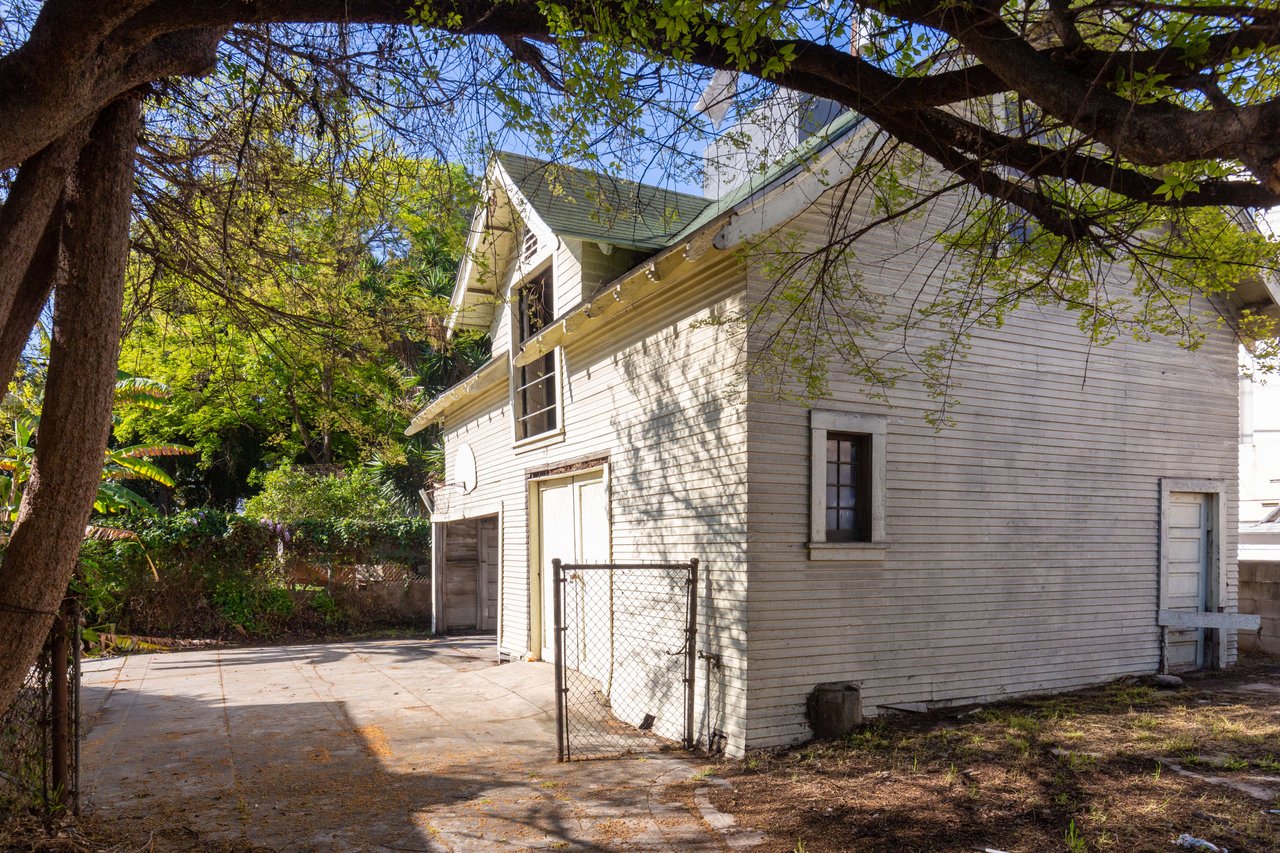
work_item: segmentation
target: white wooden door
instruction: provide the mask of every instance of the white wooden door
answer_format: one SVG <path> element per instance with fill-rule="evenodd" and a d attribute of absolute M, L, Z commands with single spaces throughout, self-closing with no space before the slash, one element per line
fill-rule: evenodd
<path fill-rule="evenodd" d="M 608 562 L 609 558 L 609 519 L 606 493 L 602 472 L 596 471 L 572 477 L 545 482 L 539 485 L 539 536 L 541 611 L 541 658 L 548 661 L 554 659 L 554 576 L 552 560 L 559 559 L 564 563 Z"/>
<path fill-rule="evenodd" d="M 1165 609 L 1193 612 L 1206 612 L 1214 606 L 1213 542 L 1215 534 L 1213 527 L 1213 495 L 1188 492 L 1171 492 L 1168 506 L 1168 557 L 1164 601 Z M 1205 629 L 1167 630 L 1167 660 L 1170 670 L 1188 670 L 1206 667 Z"/>

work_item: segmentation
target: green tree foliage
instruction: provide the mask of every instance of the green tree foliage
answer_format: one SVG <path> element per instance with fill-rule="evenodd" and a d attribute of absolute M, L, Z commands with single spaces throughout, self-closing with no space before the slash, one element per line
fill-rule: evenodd
<path fill-rule="evenodd" d="M 402 516 L 399 507 L 387 499 L 375 477 L 366 469 L 357 467 L 348 473 L 314 473 L 305 469 L 287 465 L 272 470 L 261 476 L 261 491 L 246 502 L 244 516 L 288 525 L 316 519 L 352 519 L 364 521 L 379 521 Z"/>
<path fill-rule="evenodd" d="M 376 457 L 387 480 L 417 491 L 428 471 L 431 435 L 406 442 L 401 433 L 423 396 L 457 380 L 484 352 L 476 336 L 463 337 L 446 348 L 440 333 L 472 198 L 464 171 L 381 152 L 350 159 L 340 180 L 298 153 L 275 144 L 264 123 L 256 126 L 236 160 L 164 185 L 150 197 L 149 208 L 158 214 L 139 223 L 131 277 L 130 323 L 120 362 L 129 369 L 161 377 L 174 391 L 173 405 L 161 413 L 139 405 L 126 410 L 118 434 L 130 438 L 179 433 L 200 451 L 199 470 L 187 473 L 186 503 L 230 503 L 244 495 L 251 470 L 292 462 L 347 465 Z M 323 152 L 328 142 L 311 140 Z"/>

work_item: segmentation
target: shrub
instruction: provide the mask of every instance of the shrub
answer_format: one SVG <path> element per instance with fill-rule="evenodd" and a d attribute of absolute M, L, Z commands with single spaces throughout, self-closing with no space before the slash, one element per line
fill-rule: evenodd
<path fill-rule="evenodd" d="M 338 631 L 363 627 L 363 614 L 342 606 L 328 591 L 316 592 L 330 578 L 354 578 L 356 565 L 396 563 L 410 565 L 422 562 L 430 548 L 429 523 L 423 519 L 311 519 L 292 526 L 264 523 L 232 513 L 205 510 L 139 519 L 135 527 L 140 543 L 87 541 L 81 551 L 81 568 L 76 584 L 90 626 L 146 636 L 219 637 L 234 633 L 265 639 L 299 632 Z M 301 573 L 290 576 L 289 568 L 309 567 L 314 581 L 304 581 Z"/>
<path fill-rule="evenodd" d="M 249 517 L 288 525 L 306 521 L 327 521 L 331 519 L 354 520 L 365 522 L 393 521 L 404 517 L 403 511 L 391 502 L 370 472 L 360 467 L 342 474 L 315 474 L 294 466 L 282 466 L 261 476 L 262 491 L 246 502 L 244 514 Z"/>

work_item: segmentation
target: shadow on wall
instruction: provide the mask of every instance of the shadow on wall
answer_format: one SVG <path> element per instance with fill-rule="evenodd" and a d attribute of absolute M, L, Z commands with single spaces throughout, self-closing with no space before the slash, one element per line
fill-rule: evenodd
<path fill-rule="evenodd" d="M 726 714 L 726 670 L 719 661 L 740 659 L 745 651 L 746 454 L 745 413 L 733 355 L 741 343 L 723 328 L 688 329 L 686 324 L 635 342 L 614 359 L 628 382 L 613 393 L 614 426 L 618 439 L 612 461 L 615 559 L 668 560 L 699 559 L 698 649 L 707 656 L 698 661 L 695 736 L 703 746 L 722 746 Z M 683 685 L 654 670 L 647 685 L 663 704 L 680 702 Z"/>

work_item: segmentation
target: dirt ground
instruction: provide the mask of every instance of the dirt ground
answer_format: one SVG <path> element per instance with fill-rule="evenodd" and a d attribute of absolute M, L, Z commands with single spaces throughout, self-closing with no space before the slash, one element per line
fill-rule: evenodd
<path fill-rule="evenodd" d="M 1065 695 L 923 715 L 903 715 L 875 721 L 846 741 L 814 744 L 710 767 L 733 786 L 709 786 L 711 801 L 743 825 L 766 831 L 770 839 L 755 850 L 811 852 L 829 851 L 1072 851 L 1171 851 L 1183 832 L 1238 853 L 1280 851 L 1280 658 L 1254 658 L 1226 674 L 1192 675 L 1183 689 L 1163 690 L 1137 679 Z"/>

